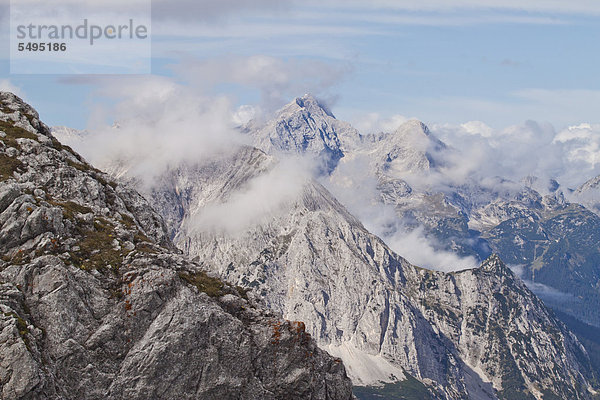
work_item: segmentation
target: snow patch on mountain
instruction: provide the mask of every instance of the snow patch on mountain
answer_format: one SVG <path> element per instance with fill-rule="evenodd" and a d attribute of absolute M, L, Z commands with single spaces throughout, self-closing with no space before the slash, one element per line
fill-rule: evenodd
<path fill-rule="evenodd" d="M 345 343 L 339 344 L 329 344 L 323 348 L 334 357 L 338 357 L 342 359 L 349 375 L 352 378 L 354 385 L 365 386 L 380 386 L 384 383 L 391 383 L 404 380 L 406 376 L 401 368 L 391 363 L 380 355 L 373 355 L 360 350 L 351 344 Z"/>

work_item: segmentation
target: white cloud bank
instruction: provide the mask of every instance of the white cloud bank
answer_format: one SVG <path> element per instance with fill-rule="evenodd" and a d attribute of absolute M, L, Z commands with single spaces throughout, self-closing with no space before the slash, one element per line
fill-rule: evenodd
<path fill-rule="evenodd" d="M 199 160 L 210 157 L 216 153 L 225 152 L 244 141 L 236 132 L 230 102 L 225 97 L 206 97 L 199 95 L 192 89 L 179 84 L 172 79 L 155 76 L 147 77 L 92 77 L 84 83 L 98 83 L 97 96 L 114 104 L 108 107 L 101 102 L 96 102 L 88 128 L 90 133 L 80 145 L 79 151 L 91 162 L 101 168 L 115 168 L 115 160 L 120 161 L 122 165 L 130 168 L 129 174 L 146 182 L 150 182 L 168 168 L 175 167 L 181 162 Z"/>
<path fill-rule="evenodd" d="M 455 177 L 474 177 L 479 180 L 498 176 L 518 182 L 529 176 L 536 176 L 544 184 L 551 179 L 555 179 L 562 185 L 566 193 L 568 188 L 574 189 L 589 179 L 600 174 L 600 125 L 584 124 L 569 127 L 557 132 L 552 125 L 529 121 L 523 124 L 510 126 L 503 129 L 494 129 L 479 121 L 474 121 L 459 125 L 444 124 L 431 126 L 432 132 L 449 145 L 459 150 L 458 158 L 452 162 L 453 167 L 445 171 L 451 178 L 457 170 L 463 171 Z M 542 194 L 547 193 L 545 186 L 540 188 Z"/>
<path fill-rule="evenodd" d="M 270 170 L 252 179 L 223 203 L 213 203 L 204 207 L 199 214 L 192 217 L 185 225 L 192 234 L 200 232 L 211 231 L 223 232 L 234 235 L 264 224 L 271 222 L 273 218 L 282 212 L 286 212 L 299 197 L 305 184 L 307 184 L 311 176 L 312 167 L 308 160 L 292 157 L 281 160 Z"/>

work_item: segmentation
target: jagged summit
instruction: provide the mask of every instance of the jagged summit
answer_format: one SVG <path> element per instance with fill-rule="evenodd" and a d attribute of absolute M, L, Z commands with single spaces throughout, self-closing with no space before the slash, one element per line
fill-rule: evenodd
<path fill-rule="evenodd" d="M 574 199 L 578 201 L 585 206 L 590 210 L 600 216 L 600 176 L 597 176 L 587 181 L 576 189 L 572 194 Z"/>
<path fill-rule="evenodd" d="M 311 94 L 306 94 L 302 96 L 295 98 L 292 102 L 288 104 L 278 111 L 278 114 L 282 114 L 285 112 L 289 112 L 295 108 L 294 105 L 298 106 L 298 108 L 307 110 L 309 112 L 316 115 L 320 114 L 324 114 L 332 118 L 336 118 L 335 117 L 326 105 Z"/>
<path fill-rule="evenodd" d="M 428 128 L 423 122 L 416 120 L 411 120 L 404 123 L 393 132 L 388 134 L 380 135 L 378 142 L 375 143 L 375 151 L 372 153 L 379 173 L 387 176 L 391 178 L 401 178 L 407 174 L 418 173 L 428 171 L 443 163 L 441 160 L 443 151 L 447 150 L 447 146 L 433 135 Z"/>
<path fill-rule="evenodd" d="M 407 132 L 413 133 L 417 132 L 422 134 L 426 136 L 430 136 L 432 134 L 426 124 L 419 120 L 415 119 L 410 119 L 402 124 L 396 129 L 396 133 Z"/>
<path fill-rule="evenodd" d="M 499 255 L 494 253 L 487 258 L 478 269 L 482 271 L 493 273 L 499 275 L 507 275 L 514 277 L 512 272 L 504 263 L 501 259 Z"/>
<path fill-rule="evenodd" d="M 335 169 L 339 161 L 344 155 L 345 148 L 361 138 L 358 132 L 348 124 L 337 120 L 329 110 L 313 96 L 307 94 L 296 99 L 276 112 L 274 118 L 263 124 L 255 120 L 251 121 L 241 129 L 252 136 L 255 147 L 272 154 L 280 152 L 312 156 L 319 164 L 319 168 L 323 173 L 328 174 Z"/>
<path fill-rule="evenodd" d="M 438 151 L 447 148 L 446 144 L 439 140 L 436 136 L 432 134 L 427 125 L 419 120 L 414 119 L 406 122 L 399 126 L 396 131 L 393 132 L 391 137 L 397 140 L 404 140 L 408 142 L 407 145 L 411 145 L 415 147 L 416 150 L 424 151 L 424 152 L 433 150 Z"/>
<path fill-rule="evenodd" d="M 587 181 L 579 187 L 576 189 L 576 193 L 583 193 L 590 190 L 595 190 L 600 189 L 600 175 L 599 175 Z"/>

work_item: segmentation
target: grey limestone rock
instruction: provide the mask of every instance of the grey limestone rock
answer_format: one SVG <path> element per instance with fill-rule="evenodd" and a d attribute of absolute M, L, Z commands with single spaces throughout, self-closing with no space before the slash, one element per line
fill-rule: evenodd
<path fill-rule="evenodd" d="M 342 362 L 319 349 L 301 322 L 286 321 L 247 298 L 242 290 L 225 284 L 179 253 L 170 240 L 163 220 L 138 193 L 115 182 L 55 139 L 33 109 L 12 94 L 1 92 L 0 100 L 0 237 L 0 398 L 5 399 L 193 399 L 352 399 L 351 385 Z"/>

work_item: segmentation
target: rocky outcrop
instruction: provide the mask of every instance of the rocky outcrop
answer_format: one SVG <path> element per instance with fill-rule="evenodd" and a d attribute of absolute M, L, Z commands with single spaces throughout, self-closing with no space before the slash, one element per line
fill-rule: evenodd
<path fill-rule="evenodd" d="M 286 321 L 249 300 L 242 289 L 224 283 L 178 253 L 170 241 L 163 221 L 138 193 L 121 185 L 88 164 L 69 148 L 60 144 L 39 120 L 36 112 L 12 94 L 0 92 L 0 345 L 0 397 L 7 399 L 55 398 L 60 399 L 236 398 L 253 399 L 351 399 L 351 385 L 342 363 L 318 348 L 301 322 Z"/>
<path fill-rule="evenodd" d="M 485 261 L 480 268 L 447 274 L 419 269 L 414 283 L 405 286 L 411 293 L 411 297 L 418 302 L 425 317 L 451 341 L 464 364 L 466 381 L 471 380 L 470 372 L 475 371 L 497 391 L 497 397 L 503 399 L 526 399 L 545 398 L 551 394 L 560 398 L 586 398 L 592 395 L 587 388 L 595 379 L 589 359 L 583 347 L 576 338 L 510 270 L 494 255 Z M 487 393 L 485 384 L 476 389 L 485 389 L 482 393 L 469 392 L 470 398 L 482 398 Z"/>

